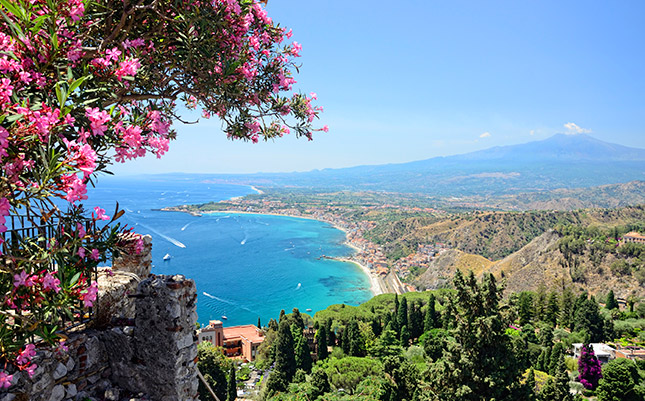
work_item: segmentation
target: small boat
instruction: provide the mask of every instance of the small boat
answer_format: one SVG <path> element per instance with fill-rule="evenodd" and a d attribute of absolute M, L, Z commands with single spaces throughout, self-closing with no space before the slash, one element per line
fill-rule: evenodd
<path fill-rule="evenodd" d="M 164 261 L 167 261 L 171 259 L 173 257 L 169 254 L 166 254 L 163 258 Z"/>
<path fill-rule="evenodd" d="M 307 308 L 306 310 L 307 312 L 311 312 L 313 310 L 311 308 Z"/>
<path fill-rule="evenodd" d="M 224 315 L 223 315 L 220 317 L 224 320 L 225 320 L 229 319 Z"/>

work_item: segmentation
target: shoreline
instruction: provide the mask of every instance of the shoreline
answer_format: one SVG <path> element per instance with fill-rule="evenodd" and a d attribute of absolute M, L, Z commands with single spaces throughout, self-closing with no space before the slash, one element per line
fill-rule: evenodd
<path fill-rule="evenodd" d="M 318 221 L 328 224 L 344 233 L 345 237 L 344 245 L 345 245 L 354 250 L 355 253 L 359 252 L 360 248 L 353 244 L 348 239 L 348 234 L 347 230 L 331 222 L 306 216 L 295 216 L 287 214 L 271 213 L 263 213 L 231 210 L 196 212 L 177 210 L 171 210 L 168 208 L 162 208 L 161 211 L 177 211 L 187 213 L 196 216 L 200 216 L 204 214 L 237 214 L 260 215 L 297 218 Z M 385 293 L 385 284 L 382 279 L 382 278 L 375 274 L 366 266 L 352 259 L 353 255 L 346 257 L 334 257 L 330 259 L 353 264 L 359 267 L 362 272 L 366 275 L 370 284 L 370 291 L 373 296 L 379 295 Z"/>

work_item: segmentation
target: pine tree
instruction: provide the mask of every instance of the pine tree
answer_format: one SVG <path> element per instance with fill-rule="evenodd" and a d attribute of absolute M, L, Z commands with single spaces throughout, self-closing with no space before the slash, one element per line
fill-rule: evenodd
<path fill-rule="evenodd" d="M 556 401 L 573 401 L 573 398 L 570 392 L 569 379 L 564 359 L 564 354 L 560 352 L 558 359 L 557 366 L 555 369 L 555 390 Z"/>
<path fill-rule="evenodd" d="M 519 294 L 518 313 L 520 320 L 520 325 L 524 326 L 530 323 L 533 315 L 533 298 L 531 293 L 526 291 Z"/>
<path fill-rule="evenodd" d="M 295 359 L 297 368 L 301 369 L 308 373 L 311 371 L 312 365 L 312 360 L 309 346 L 305 337 L 301 335 L 298 340 L 296 346 L 295 355 Z"/>
<path fill-rule="evenodd" d="M 545 314 L 545 318 L 544 320 L 552 326 L 555 327 L 559 314 L 559 301 L 558 296 L 556 292 L 551 292 L 548 299 Z"/>
<path fill-rule="evenodd" d="M 564 357 L 564 350 L 565 348 L 563 343 L 557 342 L 553 347 L 551 351 L 550 359 L 548 368 L 547 372 L 551 375 L 555 376 L 558 372 L 560 357 Z"/>
<path fill-rule="evenodd" d="M 566 287 L 563 292 L 561 297 L 560 318 L 559 322 L 561 327 L 567 327 L 571 328 L 571 324 L 573 316 L 573 310 L 575 299 L 574 295 L 570 288 Z"/>
<path fill-rule="evenodd" d="M 235 367 L 236 366 L 232 365 L 229 372 L 228 384 L 227 393 L 227 401 L 233 401 L 235 400 L 237 396 L 236 375 Z"/>
<path fill-rule="evenodd" d="M 576 312 L 575 319 L 575 331 L 585 330 L 589 336 L 589 342 L 594 343 L 602 342 L 604 340 L 605 326 L 604 320 L 600 314 L 598 305 L 594 297 L 590 297 L 582 302 Z"/>
<path fill-rule="evenodd" d="M 547 297 L 545 284 L 541 283 L 538 287 L 537 291 L 534 298 L 534 311 L 533 315 L 536 321 L 543 321 L 546 308 Z"/>
<path fill-rule="evenodd" d="M 294 351 L 294 345 L 292 333 L 289 323 L 283 319 L 279 325 L 278 335 L 276 341 L 275 367 L 274 371 L 279 371 L 283 373 L 287 382 L 290 382 L 296 370 L 296 365 Z"/>
<path fill-rule="evenodd" d="M 505 332 L 508 324 L 500 313 L 498 304 L 501 294 L 492 275 L 486 275 L 480 286 L 471 274 L 466 281 L 458 270 L 453 281 L 457 293 L 454 297 L 457 313 L 456 326 L 449 334 L 450 339 L 441 359 L 431 365 L 428 380 L 429 391 L 433 392 L 434 398 L 449 401 L 475 401 L 482 400 L 513 401 L 521 398 L 523 391 L 520 381 L 521 367 L 514 355 L 510 337 Z"/>
<path fill-rule="evenodd" d="M 322 324 L 316 333 L 317 346 L 318 352 L 318 360 L 325 360 L 328 356 L 328 351 L 326 327 Z"/>
<path fill-rule="evenodd" d="M 436 328 L 437 324 L 437 319 L 435 306 L 436 300 L 435 296 L 432 292 L 429 297 L 428 302 L 427 308 L 424 321 L 424 332 L 426 332 Z"/>
<path fill-rule="evenodd" d="M 526 389 L 526 395 L 525 399 L 528 401 L 534 401 L 536 398 L 536 385 L 535 374 L 533 369 L 530 369 L 528 374 L 527 377 L 525 385 Z"/>

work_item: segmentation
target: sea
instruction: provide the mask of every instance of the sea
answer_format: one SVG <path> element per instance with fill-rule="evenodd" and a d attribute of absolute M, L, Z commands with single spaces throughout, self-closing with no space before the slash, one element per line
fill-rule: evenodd
<path fill-rule="evenodd" d="M 289 314 L 294 307 L 310 316 L 332 304 L 358 305 L 372 297 L 368 278 L 356 264 L 321 258 L 321 255 L 341 257 L 350 255 L 354 250 L 344 244 L 345 234 L 327 223 L 314 220 L 282 216 L 233 213 L 217 213 L 194 216 L 186 213 L 160 211 L 163 207 L 223 200 L 255 193 L 254 189 L 248 186 L 210 183 L 198 176 L 183 175 L 175 176 L 101 177 L 96 186 L 88 191 L 89 198 L 84 204 L 90 207 L 101 206 L 111 217 L 115 210 L 116 201 L 125 213 L 118 221 L 131 227 L 138 233 L 151 235 L 153 240 L 152 256 L 153 260 L 152 274 L 181 274 L 195 281 L 198 293 L 197 311 L 199 323 L 203 325 L 214 319 L 222 320 L 225 326 L 256 324 L 259 318 L 265 326 L 271 318 L 277 319 L 282 308 Z"/>

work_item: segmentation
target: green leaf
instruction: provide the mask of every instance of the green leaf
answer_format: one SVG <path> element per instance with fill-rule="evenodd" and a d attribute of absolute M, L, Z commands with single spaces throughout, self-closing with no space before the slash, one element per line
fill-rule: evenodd
<path fill-rule="evenodd" d="M 79 272 L 75 274 L 70 281 L 70 287 L 75 285 L 78 281 L 81 275 L 81 272 Z"/>
<path fill-rule="evenodd" d="M 12 2 L 7 0 L 0 0 L 0 5 L 1 5 L 5 8 L 12 14 L 16 16 L 20 16 L 23 14 L 22 13 L 18 6 Z M 3 11 L 2 13 L 4 15 L 5 15 Z"/>
<path fill-rule="evenodd" d="M 71 83 L 69 87 L 69 91 L 70 93 L 77 89 L 82 83 L 90 77 L 86 76 L 78 79 L 77 79 Z"/>

